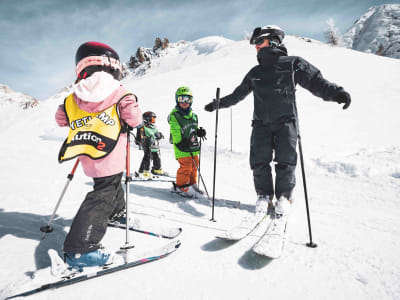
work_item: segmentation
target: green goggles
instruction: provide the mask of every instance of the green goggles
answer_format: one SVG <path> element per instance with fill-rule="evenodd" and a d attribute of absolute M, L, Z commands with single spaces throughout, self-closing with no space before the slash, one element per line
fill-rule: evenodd
<path fill-rule="evenodd" d="M 186 95 L 182 95 L 177 97 L 177 102 L 180 103 L 185 103 L 192 104 L 192 96 Z"/>

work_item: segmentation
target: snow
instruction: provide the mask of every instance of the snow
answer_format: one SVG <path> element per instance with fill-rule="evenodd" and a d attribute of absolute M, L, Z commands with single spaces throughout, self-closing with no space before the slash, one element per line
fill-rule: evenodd
<path fill-rule="evenodd" d="M 236 244 L 214 238 L 219 233 L 235 225 L 253 210 L 256 199 L 249 164 L 250 125 L 253 107 L 251 95 L 232 108 L 233 126 L 233 152 L 230 137 L 230 109 L 221 110 L 219 115 L 216 197 L 242 202 L 240 209 L 217 203 L 215 210 L 215 222 L 210 222 L 211 208 L 205 200 L 185 200 L 169 193 L 169 183 L 133 183 L 130 187 L 130 209 L 135 220 L 143 225 L 183 227 L 181 249 L 163 260 L 75 285 L 34 295 L 30 299 L 73 299 L 76 294 L 81 299 L 118 299 L 128 297 L 143 299 L 292 299 L 400 299 L 400 259 L 398 255 L 400 230 L 400 139 L 399 96 L 400 61 L 288 36 L 285 40 L 290 54 L 302 56 L 318 67 L 326 78 L 343 86 L 352 96 L 352 105 L 345 112 L 338 104 L 325 102 L 299 87 L 297 98 L 310 204 L 313 239 L 319 246 L 313 250 L 304 245 L 309 241 L 305 206 L 299 165 L 297 172 L 296 200 L 288 224 L 286 245 L 282 258 L 275 260 L 259 257 L 248 250 L 260 239 L 261 229 Z M 0 221 L 0 299 L 42 284 L 49 275 L 48 249 L 53 248 L 61 253 L 62 244 L 75 213 L 92 184 L 79 167 L 58 210 L 53 231 L 42 241 L 39 227 L 47 223 L 74 163 L 56 163 L 59 148 L 67 133 L 66 129 L 57 127 L 54 120 L 55 110 L 66 95 L 66 90 L 32 109 L 23 110 L 16 105 L 1 106 L 0 183 L 1 196 Z M 157 115 L 157 126 L 168 137 L 167 116 L 175 105 L 174 94 L 178 86 L 186 85 L 192 88 L 194 95 L 193 108 L 208 133 L 202 148 L 201 169 L 208 191 L 212 195 L 215 114 L 203 111 L 203 106 L 215 97 L 216 87 L 220 87 L 222 96 L 232 92 L 252 66 L 256 64 L 255 50 L 245 41 L 232 41 L 219 37 L 205 37 L 160 57 L 145 76 L 125 78 L 124 83 L 138 97 L 142 111 L 153 110 Z M 130 238 L 136 246 L 132 251 L 137 253 L 168 243 L 168 241 L 132 232 Z M 162 169 L 174 173 L 179 166 L 173 157 L 173 149 L 166 139 L 161 141 Z M 109 227 L 102 244 L 114 250 L 125 243 L 125 231 Z M 142 158 L 142 152 L 132 146 L 131 170 L 137 170 Z"/>

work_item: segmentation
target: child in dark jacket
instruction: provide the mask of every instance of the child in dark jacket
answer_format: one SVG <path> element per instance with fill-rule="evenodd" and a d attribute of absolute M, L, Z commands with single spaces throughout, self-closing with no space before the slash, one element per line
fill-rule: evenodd
<path fill-rule="evenodd" d="M 157 175 L 167 175 L 161 168 L 161 160 L 160 153 L 159 140 L 164 138 L 163 134 L 159 132 L 155 124 L 156 118 L 156 114 L 151 111 L 146 111 L 143 115 L 144 126 L 138 129 L 136 139 L 140 144 L 144 152 L 144 154 L 139 170 L 139 176 L 143 178 L 150 178 L 150 163 L 152 159 L 153 165 L 151 171 L 152 174 Z"/>

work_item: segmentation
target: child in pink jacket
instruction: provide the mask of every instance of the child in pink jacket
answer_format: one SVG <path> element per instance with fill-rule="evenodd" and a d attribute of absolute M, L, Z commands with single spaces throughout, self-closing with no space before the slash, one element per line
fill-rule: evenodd
<path fill-rule="evenodd" d="M 134 127 L 142 125 L 142 114 L 135 95 L 129 93 L 120 83 L 121 67 L 118 54 L 111 48 L 104 44 L 96 42 L 86 42 L 79 47 L 76 54 L 76 73 L 78 77 L 73 94 L 69 95 L 58 109 L 55 116 L 58 126 L 70 126 L 70 132 L 60 151 L 59 158 L 60 162 L 78 157 L 82 165 L 85 174 L 94 179 L 94 190 L 88 193 L 73 221 L 69 232 L 64 243 L 65 261 L 73 268 L 82 268 L 86 266 L 105 265 L 111 256 L 102 250 L 100 242 L 106 231 L 107 225 L 109 220 L 121 215 L 125 210 L 124 194 L 121 182 L 122 175 L 126 162 L 126 153 L 127 133 L 123 131 L 127 126 Z"/>

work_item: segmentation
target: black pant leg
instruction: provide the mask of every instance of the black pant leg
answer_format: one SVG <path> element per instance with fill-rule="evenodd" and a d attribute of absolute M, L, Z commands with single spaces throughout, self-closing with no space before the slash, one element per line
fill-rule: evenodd
<path fill-rule="evenodd" d="M 115 199 L 115 202 L 114 209 L 111 214 L 110 213 L 109 219 L 111 219 L 115 216 L 120 214 L 121 212 L 125 211 L 125 197 L 124 191 L 122 186 L 122 182 L 121 181 L 117 188 Z"/>
<path fill-rule="evenodd" d="M 138 172 L 149 171 L 150 167 L 151 152 L 149 148 L 148 147 L 144 147 L 144 155 Z"/>
<path fill-rule="evenodd" d="M 71 253 L 84 253 L 96 250 L 99 248 L 99 244 L 106 231 L 109 218 L 112 213 L 120 203 L 121 194 L 120 193 L 122 173 L 114 175 L 100 178 L 94 178 L 94 190 L 88 193 L 85 199 L 81 205 L 73 221 L 69 232 L 64 243 L 64 251 Z"/>
<path fill-rule="evenodd" d="M 160 170 L 161 168 L 161 161 L 160 157 L 159 152 L 151 152 L 152 162 L 153 160 L 153 165 L 152 170 Z"/>
<path fill-rule="evenodd" d="M 296 149 L 298 136 L 294 122 L 287 122 L 279 126 L 275 132 L 275 160 L 277 163 L 275 167 L 276 176 L 275 181 L 275 190 L 276 196 L 278 199 L 282 195 L 290 199 L 296 183 L 295 170 L 297 162 L 297 153 Z"/>
<path fill-rule="evenodd" d="M 274 190 L 271 169 L 270 164 L 272 160 L 273 148 L 273 136 L 271 131 L 268 126 L 253 126 L 251 138 L 250 155 L 250 165 L 253 172 L 253 177 L 256 193 L 260 195 L 274 195 Z"/>

